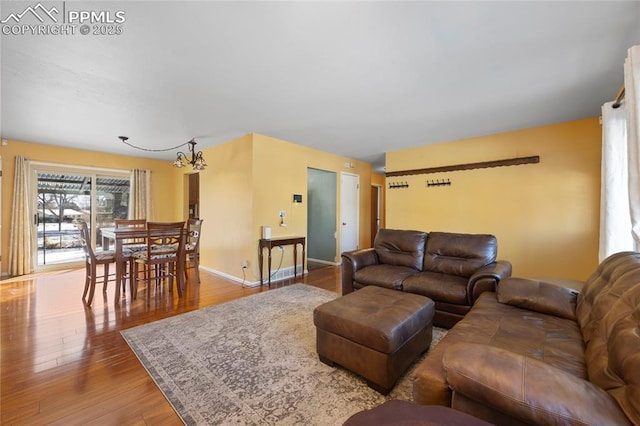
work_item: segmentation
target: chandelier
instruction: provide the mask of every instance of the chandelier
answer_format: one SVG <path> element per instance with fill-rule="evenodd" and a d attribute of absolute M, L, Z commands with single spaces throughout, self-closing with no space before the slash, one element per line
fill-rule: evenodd
<path fill-rule="evenodd" d="M 129 146 L 140 150 L 154 152 L 158 152 L 174 150 L 189 144 L 189 151 L 186 155 L 183 151 L 178 151 L 176 160 L 172 163 L 174 167 L 181 168 L 191 164 L 194 170 L 204 170 L 207 165 L 203 157 L 202 151 L 196 151 L 196 143 L 194 137 L 189 141 L 174 147 L 163 149 L 150 149 L 139 147 L 127 142 L 129 138 L 126 136 L 117 136 L 124 143 Z"/>
<path fill-rule="evenodd" d="M 191 155 L 191 159 L 187 155 L 180 151 L 177 154 L 177 159 L 173 163 L 174 167 L 182 168 L 186 166 L 185 162 L 186 163 L 191 165 L 194 170 L 203 170 L 207 165 L 203 157 L 202 151 L 198 151 L 196 154 L 195 147 L 196 143 L 194 139 L 193 139 L 186 143 L 189 144 L 189 150 Z"/>

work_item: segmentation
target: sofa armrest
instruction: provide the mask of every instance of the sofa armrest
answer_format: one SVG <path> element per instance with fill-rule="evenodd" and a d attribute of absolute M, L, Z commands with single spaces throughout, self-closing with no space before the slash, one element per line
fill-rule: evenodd
<path fill-rule="evenodd" d="M 487 265 L 486 265 L 479 269 L 469 278 L 467 286 L 467 294 L 469 305 L 472 305 L 483 292 L 488 291 L 494 292 L 498 283 L 502 280 L 510 276 L 512 272 L 512 266 L 510 262 L 502 260 L 500 260 Z"/>
<path fill-rule="evenodd" d="M 354 291 L 353 283 L 355 278 L 355 274 L 358 270 L 370 265 L 374 265 L 379 263 L 377 254 L 373 248 L 367 248 L 369 249 L 364 249 L 341 253 L 342 261 L 341 275 L 342 289 L 342 295 L 350 293 Z"/>
<path fill-rule="evenodd" d="M 607 392 L 590 382 L 560 370 L 541 361 L 488 345 L 469 343 L 456 343 L 447 348 L 443 356 L 443 363 L 446 379 L 454 394 L 459 393 L 468 398 L 481 404 L 529 424 L 571 424 L 626 425 L 630 423 L 617 403 Z"/>
<path fill-rule="evenodd" d="M 497 290 L 497 300 L 502 303 L 568 319 L 575 320 L 577 297 L 584 283 L 580 281 L 561 279 L 539 279 L 510 277 L 501 282 Z"/>

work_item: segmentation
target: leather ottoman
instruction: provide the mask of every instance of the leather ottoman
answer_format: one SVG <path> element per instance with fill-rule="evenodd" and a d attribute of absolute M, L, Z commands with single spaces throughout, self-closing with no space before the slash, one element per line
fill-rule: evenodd
<path fill-rule="evenodd" d="M 434 311 L 434 301 L 424 296 L 373 286 L 368 286 L 357 291 L 338 298 L 317 307 L 314 311 L 314 322 L 317 334 L 317 352 L 321 361 L 331 366 L 335 363 L 365 378 L 370 387 L 385 395 L 393 388 L 397 380 L 419 355 L 429 348 L 432 338 L 432 326 Z"/>

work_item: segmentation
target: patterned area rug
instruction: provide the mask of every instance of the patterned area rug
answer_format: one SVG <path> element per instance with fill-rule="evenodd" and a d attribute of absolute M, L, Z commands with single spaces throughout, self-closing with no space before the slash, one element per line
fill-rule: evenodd
<path fill-rule="evenodd" d="M 411 375 L 417 361 L 386 397 L 369 388 L 363 379 L 341 368 L 332 368 L 320 362 L 315 350 L 315 329 L 311 312 L 316 306 L 336 298 L 337 294 L 302 284 L 297 284 L 191 312 L 122 331 L 123 336 L 181 418 L 188 425 L 226 424 L 241 425 L 339 425 L 356 412 L 374 407 L 389 399 L 411 400 Z M 446 330 L 435 328 L 432 346 L 444 336 Z"/>

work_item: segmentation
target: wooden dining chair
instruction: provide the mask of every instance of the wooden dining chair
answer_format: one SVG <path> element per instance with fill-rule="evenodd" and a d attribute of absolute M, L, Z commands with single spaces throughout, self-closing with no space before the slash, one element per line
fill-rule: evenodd
<path fill-rule="evenodd" d="M 199 251 L 201 230 L 203 220 L 199 219 L 189 219 L 186 226 L 185 249 L 185 265 L 184 269 L 185 275 L 185 280 L 188 279 L 187 269 L 194 269 L 194 271 L 197 283 L 200 283 L 199 266 L 199 259 L 200 255 Z"/>
<path fill-rule="evenodd" d="M 130 286 L 132 294 L 132 299 L 136 299 L 133 292 L 134 286 L 134 278 L 132 275 L 135 268 L 134 262 L 135 262 L 133 254 L 146 250 L 146 246 L 145 239 L 133 238 L 122 241 L 123 252 L 129 260 L 129 274 Z M 147 219 L 115 219 L 115 228 L 137 228 L 146 229 L 147 223 Z M 127 276 L 125 276 L 122 283 L 122 290 L 124 293 L 126 286 L 126 280 Z"/>
<path fill-rule="evenodd" d="M 92 303 L 95 291 L 95 287 L 99 279 L 102 279 L 103 285 L 103 293 L 106 293 L 108 281 L 110 276 L 109 271 L 109 265 L 115 262 L 115 251 L 104 251 L 97 254 L 93 249 L 89 229 L 85 221 L 76 222 L 76 226 L 80 232 L 80 237 L 85 256 L 86 278 L 82 298 L 88 306 Z M 103 265 L 103 275 L 97 276 L 97 270 L 98 265 Z"/>
<path fill-rule="evenodd" d="M 162 282 L 168 279 L 169 283 L 169 290 L 172 291 L 174 278 L 178 280 L 176 287 L 181 298 L 183 289 L 181 284 L 182 280 L 179 274 L 183 274 L 178 265 L 184 264 L 184 249 L 185 221 L 181 222 L 148 222 L 146 243 L 147 247 L 145 251 L 134 254 L 135 262 L 135 284 L 133 293 L 137 295 L 138 281 L 146 281 L 147 291 L 147 304 L 150 304 L 151 285 L 154 281 L 156 290 Z M 139 278 L 140 273 L 138 265 L 142 266 L 143 278 Z"/>

